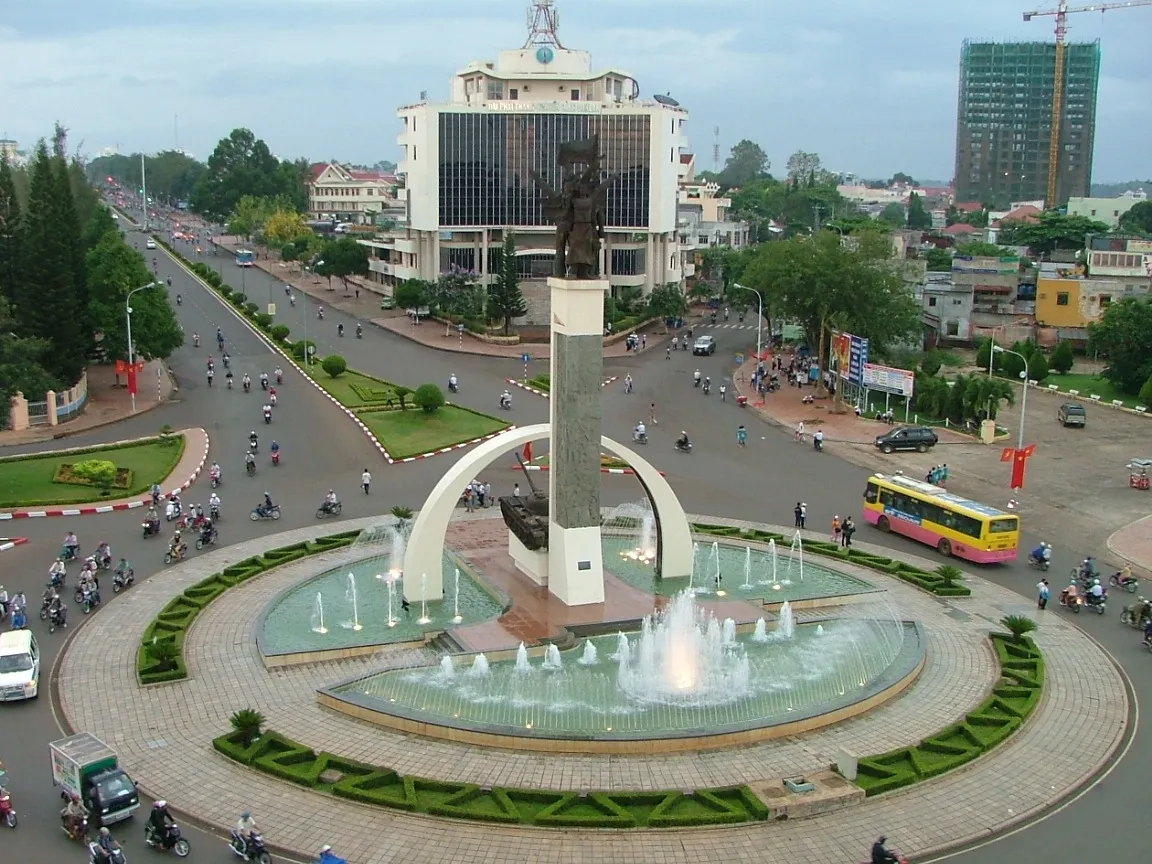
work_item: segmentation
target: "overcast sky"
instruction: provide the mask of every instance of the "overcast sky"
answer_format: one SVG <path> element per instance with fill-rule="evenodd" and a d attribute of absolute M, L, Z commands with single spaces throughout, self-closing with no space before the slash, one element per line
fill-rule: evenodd
<path fill-rule="evenodd" d="M 451 75 L 471 59 L 495 59 L 498 50 L 522 46 L 526 0 L 4 0 L 0 17 L 0 134 L 28 146 L 62 120 L 90 156 L 107 146 L 126 152 L 180 147 L 203 159 L 233 127 L 248 126 L 280 156 L 365 162 L 398 159 L 396 107 L 427 90 L 432 100 L 446 100 Z M 962 39 L 1052 40 L 1053 18 L 1022 22 L 1020 12 L 1031 2 L 1052 9 L 1056 0 L 807 0 L 557 0 L 564 46 L 592 51 L 594 66 L 625 68 L 638 78 L 643 96 L 669 92 L 691 112 L 690 135 L 700 168 L 710 168 L 713 128 L 719 126 L 722 154 L 743 137 L 760 142 L 778 169 L 796 149 L 817 151 L 828 168 L 879 177 L 903 171 L 919 178 L 946 180 L 952 176 L 959 55 Z M 1071 15 L 1071 40 L 1102 39 L 1103 57 L 1093 180 L 1119 181 L 1152 175 L 1151 63 L 1146 60 L 1151 8 Z"/>

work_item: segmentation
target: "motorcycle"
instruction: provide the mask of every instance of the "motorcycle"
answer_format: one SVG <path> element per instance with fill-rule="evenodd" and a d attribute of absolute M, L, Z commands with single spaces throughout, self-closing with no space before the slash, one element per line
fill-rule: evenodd
<path fill-rule="evenodd" d="M 61 814 L 61 828 L 70 840 L 77 842 L 87 842 L 89 821 L 87 816 L 83 816 L 76 820 L 74 824 L 70 825 L 68 816 Z M 66 793 L 62 793 L 62 797 L 66 797 Z"/>
<path fill-rule="evenodd" d="M 183 858 L 187 857 L 190 851 L 190 843 L 182 837 L 178 825 L 172 823 L 168 824 L 162 835 L 158 833 L 150 822 L 145 824 L 144 840 L 149 847 L 163 851 L 172 850 L 177 857 Z"/>
<path fill-rule="evenodd" d="M 134 584 L 134 568 L 127 567 L 122 569 L 118 568 L 113 576 L 112 585 L 114 593 L 119 593 L 120 590 L 130 587 Z"/>
<path fill-rule="evenodd" d="M 280 451 L 276 450 L 271 453 L 271 462 L 274 467 L 278 467 L 280 459 Z"/>
<path fill-rule="evenodd" d="M 646 432 L 638 433 L 633 431 L 632 439 L 633 443 L 644 445 L 648 445 L 648 437 Z"/>
<path fill-rule="evenodd" d="M 1049 559 L 1040 558 L 1030 554 L 1027 562 L 1034 568 L 1045 572 L 1049 570 L 1050 563 Z"/>
<path fill-rule="evenodd" d="M 165 520 L 170 522 L 179 517 L 183 514 L 182 504 L 177 500 L 169 500 L 165 508 Z"/>
<path fill-rule="evenodd" d="M 270 424 L 272 419 L 272 414 L 271 410 L 267 410 L 263 412 L 264 421 L 266 424 Z"/>
<path fill-rule="evenodd" d="M 283 385 L 283 374 L 280 372 L 276 372 L 276 380 L 278 385 Z"/>
<path fill-rule="evenodd" d="M 50 611 L 53 606 L 59 599 L 58 595 L 52 593 L 42 599 L 42 605 L 40 611 L 40 621 L 47 621 L 49 617 Z"/>
<path fill-rule="evenodd" d="M 125 864 L 125 857 L 122 849 L 118 845 L 108 852 L 104 851 L 97 842 L 89 841 L 88 846 L 90 859 L 89 860 L 90 864 Z"/>
<path fill-rule="evenodd" d="M 675 449 L 679 452 L 686 453 L 690 453 L 692 449 L 692 445 L 691 442 L 684 442 L 678 439 L 675 443 Z"/>
<path fill-rule="evenodd" d="M 79 602 L 82 608 L 83 614 L 87 615 L 95 608 L 100 605 L 101 601 L 99 589 L 81 592 L 81 598 Z"/>
<path fill-rule="evenodd" d="M 211 504 L 209 510 L 209 515 L 213 522 L 218 522 L 220 519 L 220 506 L 216 504 Z"/>
<path fill-rule="evenodd" d="M 339 516 L 342 510 L 342 504 L 338 501 L 334 503 L 326 501 L 316 510 L 316 518 L 320 519 L 330 515 L 333 516 Z"/>
<path fill-rule="evenodd" d="M 216 545 L 218 538 L 218 532 L 214 528 L 210 533 L 206 535 L 202 533 L 198 536 L 195 542 L 195 547 L 198 551 L 203 549 L 206 545 Z"/>
<path fill-rule="evenodd" d="M 258 452 L 258 437 L 254 434 L 249 437 L 249 448 L 253 453 Z"/>
<path fill-rule="evenodd" d="M 214 472 L 211 476 L 211 488 L 214 489 L 218 487 L 222 482 L 222 477 L 220 473 Z"/>
<path fill-rule="evenodd" d="M 141 525 L 143 533 L 143 538 L 147 539 L 152 536 L 157 536 L 160 532 L 160 525 L 159 519 L 154 520 L 144 520 Z"/>
<path fill-rule="evenodd" d="M 1139 586 L 1139 579 L 1131 576 L 1124 577 L 1121 571 L 1118 571 L 1109 577 L 1109 585 L 1121 588 L 1129 593 L 1136 593 Z"/>
<path fill-rule="evenodd" d="M 1106 592 L 1098 597 L 1092 594 L 1087 594 L 1084 598 L 1084 605 L 1091 609 L 1094 609 L 1100 616 L 1106 612 L 1107 598 Z"/>
<path fill-rule="evenodd" d="M 256 466 L 254 461 L 246 463 L 246 471 L 248 476 L 255 476 L 256 472 Z"/>
<path fill-rule="evenodd" d="M 1081 608 L 1084 604 L 1084 597 L 1078 594 L 1073 596 L 1062 595 L 1060 601 L 1061 606 L 1077 614 L 1081 611 Z"/>
<path fill-rule="evenodd" d="M 110 555 L 101 555 L 98 549 L 92 553 L 90 557 L 95 560 L 96 564 L 99 569 L 107 570 L 111 568 L 112 560 Z"/>
<path fill-rule="evenodd" d="M 816 452 L 822 452 L 823 448 L 823 440 L 818 438 L 813 437 L 813 447 Z"/>
<path fill-rule="evenodd" d="M 1152 604 L 1147 601 L 1143 601 L 1136 604 L 1124 606 L 1120 618 L 1122 624 L 1125 624 L 1135 629 L 1143 630 L 1150 617 L 1152 619 Z"/>
<path fill-rule="evenodd" d="M 237 832 L 233 831 L 229 844 L 230 850 L 244 862 L 258 862 L 258 864 L 271 864 L 271 857 L 265 848 L 261 834 L 256 831 L 251 832 L 247 846 Z"/>
<path fill-rule="evenodd" d="M 79 546 L 68 546 L 66 545 L 61 547 L 61 551 L 58 557 L 59 557 L 65 562 L 73 560 L 77 558 L 79 553 Z"/>
<path fill-rule="evenodd" d="M 61 589 L 65 586 L 66 572 L 60 572 L 58 573 L 50 573 L 50 579 L 46 586 L 55 589 Z"/>
<path fill-rule="evenodd" d="M 12 806 L 9 793 L 3 786 L 4 772 L 0 771 L 0 817 L 9 828 L 15 829 L 17 825 L 17 815 Z"/>
<path fill-rule="evenodd" d="M 67 614 L 65 605 L 62 603 L 57 605 L 50 611 L 49 620 L 49 632 L 52 633 L 58 628 L 62 628 L 66 627 L 66 618 Z"/>
<path fill-rule="evenodd" d="M 506 410 L 510 411 L 512 407 L 511 398 L 500 398 L 500 407 L 502 410 Z"/>
<path fill-rule="evenodd" d="M 265 519 L 279 520 L 281 516 L 281 511 L 279 505 L 274 505 L 270 508 L 266 508 L 263 504 L 252 510 L 250 516 L 251 521 L 258 521 Z"/>
<path fill-rule="evenodd" d="M 458 383 L 452 382 L 454 381 L 449 381 L 449 389 L 453 394 L 457 394 L 459 392 Z"/>
<path fill-rule="evenodd" d="M 174 547 L 170 546 L 164 557 L 164 564 L 169 565 L 175 561 L 183 560 L 187 554 L 187 544 L 182 542 L 179 545 Z"/>
<path fill-rule="evenodd" d="M 356 338 L 361 339 L 363 334 L 363 330 L 362 325 L 358 324 L 356 330 Z"/>

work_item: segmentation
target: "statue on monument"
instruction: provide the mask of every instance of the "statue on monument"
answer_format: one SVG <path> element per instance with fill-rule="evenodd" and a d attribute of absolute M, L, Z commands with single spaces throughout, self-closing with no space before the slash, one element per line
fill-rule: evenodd
<path fill-rule="evenodd" d="M 554 276 L 587 279 L 594 277 L 599 261 L 600 244 L 605 230 L 604 212 L 608 188 L 614 178 L 610 176 L 602 179 L 598 135 L 584 140 L 565 143 L 559 149 L 556 162 L 562 169 L 583 164 L 585 168 L 564 178 L 561 191 L 557 191 L 533 169 L 532 174 L 547 198 L 544 207 L 544 215 L 557 223 Z"/>

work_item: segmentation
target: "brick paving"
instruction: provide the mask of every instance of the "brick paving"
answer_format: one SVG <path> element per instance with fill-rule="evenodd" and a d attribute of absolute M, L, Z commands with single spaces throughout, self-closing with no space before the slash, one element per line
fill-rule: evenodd
<path fill-rule="evenodd" d="M 255 812 L 270 843 L 307 855 L 326 842 L 357 864 L 384 862 L 554 862 L 587 861 L 694 862 L 705 860 L 772 862 L 860 860 L 880 829 L 906 854 L 918 855 L 1000 831 L 1036 812 L 1088 780 L 1122 743 L 1129 710 L 1122 679 L 1094 642 L 1054 612 L 1042 614 L 1036 639 L 1045 652 L 1048 674 L 1044 700 L 1020 734 L 965 770 L 814 819 L 679 831 L 611 832 L 557 831 L 493 826 L 373 809 L 313 793 L 236 766 L 210 750 L 209 740 L 227 728 L 227 715 L 242 707 L 257 707 L 268 716 L 271 727 L 313 746 L 437 779 L 559 788 L 685 788 L 788 776 L 825 767 L 840 745 L 865 755 L 913 741 L 951 722 L 981 699 L 992 682 L 996 665 L 983 637 L 1002 614 L 1029 611 L 1019 596 L 970 574 L 973 597 L 940 600 L 868 570 L 866 580 L 890 590 L 904 616 L 924 621 L 929 640 L 929 662 L 919 682 L 900 699 L 864 717 L 798 738 L 728 751 L 655 757 L 558 756 L 490 750 L 398 735 L 318 709 L 314 689 L 383 665 L 435 661 L 428 650 L 384 649 L 371 658 L 265 672 L 255 652 L 253 625 L 262 606 L 286 587 L 358 554 L 344 550 L 288 565 L 227 593 L 198 617 L 185 646 L 191 677 L 184 682 L 142 689 L 135 683 L 135 649 L 144 626 L 173 595 L 219 568 L 263 549 L 383 521 L 371 518 L 304 528 L 211 552 L 136 585 L 123 600 L 100 611 L 75 637 L 59 669 L 59 702 L 71 726 L 98 734 L 118 749 L 127 768 L 143 788 L 213 825 L 230 826 L 242 809 Z M 1071 740 L 1078 746 L 1051 761 L 1053 742 Z M 707 517 L 713 524 L 750 524 Z M 476 513 L 461 520 L 492 518 L 490 513 Z"/>
<path fill-rule="evenodd" d="M 1116 531 L 1108 538 L 1107 545 L 1109 550 L 1133 566 L 1140 569 L 1146 577 L 1152 577 L 1152 516 L 1146 516 Z"/>

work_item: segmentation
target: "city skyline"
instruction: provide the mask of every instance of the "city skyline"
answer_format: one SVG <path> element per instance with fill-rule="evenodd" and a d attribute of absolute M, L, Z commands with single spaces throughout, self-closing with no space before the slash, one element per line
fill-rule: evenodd
<path fill-rule="evenodd" d="M 10 73 L 0 87 L 0 135 L 29 148 L 59 120 L 89 156 L 114 145 L 124 152 L 181 148 L 203 159 L 234 126 L 249 127 L 280 156 L 365 163 L 400 159 L 395 107 L 420 99 L 447 100 L 449 78 L 463 65 L 524 43 L 527 0 L 445 0 L 432 7 L 349 0 L 337 3 L 320 0 L 191 0 L 170 8 L 138 0 L 110 0 L 98 9 L 78 0 L 46 0 L 7 11 L 0 42 Z M 988 0 L 930 8 L 905 0 L 883 3 L 827 0 L 809 7 L 769 10 L 754 0 L 681 0 L 672 8 L 652 0 L 558 0 L 561 41 L 568 47 L 592 52 L 594 68 L 624 68 L 639 80 L 643 99 L 668 92 L 690 111 L 689 138 L 700 169 L 712 169 L 713 127 L 720 127 L 721 164 L 733 144 L 747 137 L 764 147 L 777 174 L 793 150 L 818 151 L 827 169 L 885 178 L 900 170 L 922 179 L 951 179 L 956 137 L 956 101 L 962 40 L 1053 41 L 1051 17 L 1023 23 L 1019 10 Z M 1152 85 L 1141 51 L 1152 9 L 1071 16 L 1069 41 L 1101 40 L 1102 61 L 1093 180 L 1114 183 L 1149 174 L 1145 142 L 1152 126 L 1139 101 Z M 653 13 L 666 16 L 655 29 L 647 25 Z"/>

